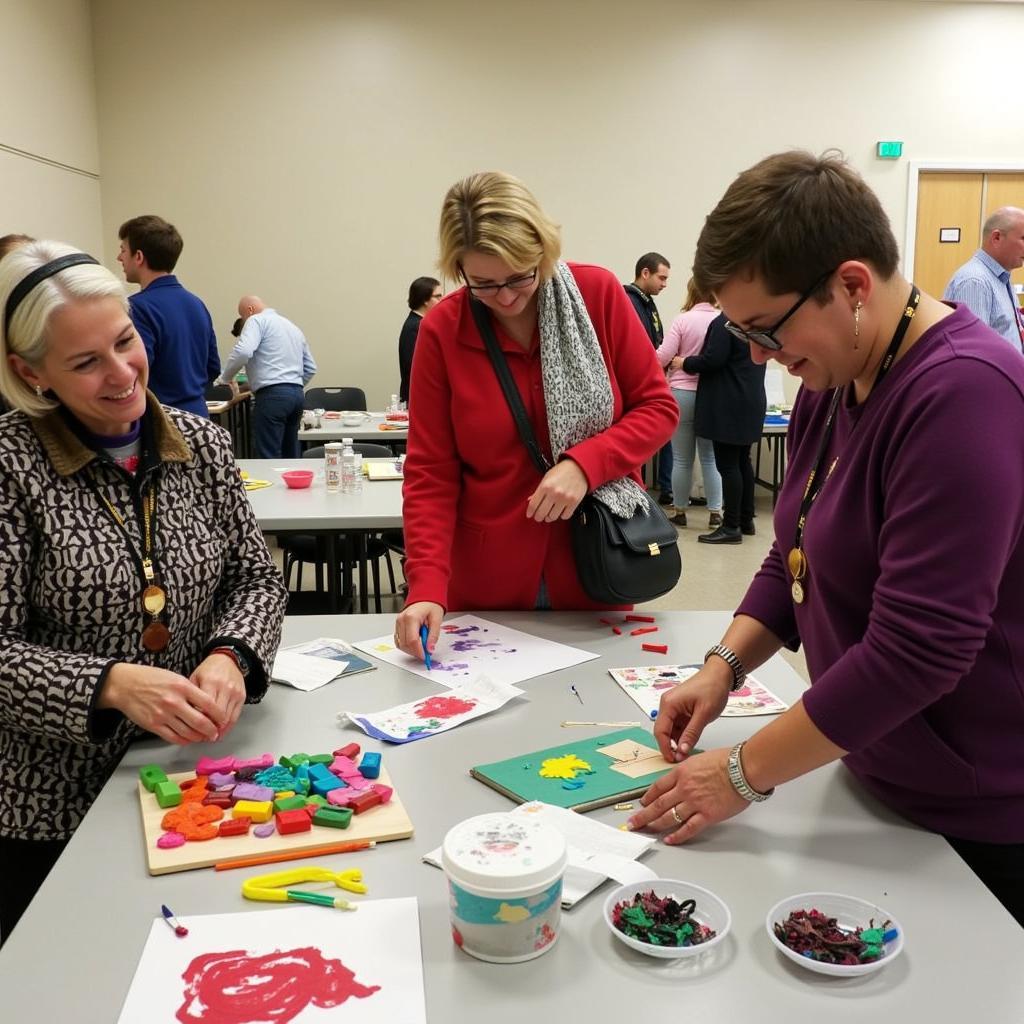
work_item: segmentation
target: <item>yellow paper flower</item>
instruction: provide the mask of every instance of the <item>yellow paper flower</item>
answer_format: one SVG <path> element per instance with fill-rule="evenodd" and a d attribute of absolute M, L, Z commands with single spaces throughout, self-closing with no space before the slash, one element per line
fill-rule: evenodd
<path fill-rule="evenodd" d="M 539 773 L 542 777 L 569 780 L 575 779 L 578 772 L 591 772 L 591 765 L 573 754 L 568 754 L 559 757 L 547 759 L 542 763 Z"/>

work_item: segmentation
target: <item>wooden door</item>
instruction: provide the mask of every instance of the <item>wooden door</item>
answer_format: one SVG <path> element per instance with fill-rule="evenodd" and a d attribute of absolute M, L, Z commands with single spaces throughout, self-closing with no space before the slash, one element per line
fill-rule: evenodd
<path fill-rule="evenodd" d="M 983 173 L 922 172 L 919 177 L 915 253 L 914 280 L 923 291 L 940 298 L 955 270 L 970 258 L 979 246 L 984 179 Z M 951 238 L 955 232 L 959 233 L 959 241 L 940 241 L 942 237 Z"/>
<path fill-rule="evenodd" d="M 1024 208 L 1024 173 L 1006 173 L 990 172 L 986 177 L 986 183 L 984 205 L 985 217 L 1000 207 L 1009 206 Z M 1011 282 L 1015 285 L 1024 284 L 1024 267 L 1011 272 Z M 1018 295 L 1018 300 L 1024 306 L 1024 295 Z"/>

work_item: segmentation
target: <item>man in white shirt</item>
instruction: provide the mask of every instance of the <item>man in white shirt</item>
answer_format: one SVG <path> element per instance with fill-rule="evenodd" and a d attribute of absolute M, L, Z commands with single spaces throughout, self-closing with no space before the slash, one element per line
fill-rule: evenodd
<path fill-rule="evenodd" d="M 248 295 L 239 300 L 238 312 L 242 325 L 238 341 L 224 365 L 220 379 L 229 383 L 242 367 L 246 365 L 249 385 L 255 396 L 253 420 L 254 447 L 257 458 L 298 458 L 301 454 L 298 434 L 303 408 L 304 388 L 317 369 L 302 330 L 254 295 Z"/>
<path fill-rule="evenodd" d="M 942 298 L 966 304 L 977 317 L 988 324 L 1019 351 L 1024 351 L 1024 318 L 1010 282 L 1010 273 L 1024 264 L 1024 210 L 1016 207 L 1002 207 L 990 215 L 983 226 L 981 248 L 953 276 Z"/>

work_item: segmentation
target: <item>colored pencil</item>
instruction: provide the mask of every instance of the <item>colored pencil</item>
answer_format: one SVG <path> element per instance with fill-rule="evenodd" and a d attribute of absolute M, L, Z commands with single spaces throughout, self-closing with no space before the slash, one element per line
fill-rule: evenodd
<path fill-rule="evenodd" d="M 363 841 L 355 840 L 329 845 L 315 849 L 295 850 L 268 854 L 243 857 L 221 862 L 215 864 L 213 868 L 217 871 L 316 857 L 323 855 L 351 852 L 375 847 L 375 841 Z"/>

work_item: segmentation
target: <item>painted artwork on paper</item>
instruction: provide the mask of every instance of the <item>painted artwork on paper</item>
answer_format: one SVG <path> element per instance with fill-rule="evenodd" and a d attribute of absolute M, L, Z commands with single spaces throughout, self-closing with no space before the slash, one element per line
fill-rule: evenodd
<path fill-rule="evenodd" d="M 494 681 L 514 685 L 529 679 L 596 659 L 596 654 L 539 637 L 469 614 L 453 617 L 442 624 L 439 638 L 431 657 L 432 665 L 429 671 L 421 661 L 397 649 L 391 635 L 352 644 L 358 650 L 419 675 L 433 683 L 454 686 L 479 674 L 486 674 Z"/>
<path fill-rule="evenodd" d="M 355 912 L 340 913 L 309 907 L 179 918 L 188 928 L 188 935 L 181 939 L 160 919 L 154 921 L 117 1024 L 152 1024 L 153 1020 L 188 1024 L 325 1024 L 355 1020 L 367 1024 L 421 1023 L 426 1021 L 417 903 L 414 898 L 362 901 Z"/>
<path fill-rule="evenodd" d="M 372 737 L 391 743 L 407 743 L 449 730 L 474 719 L 498 710 L 514 697 L 522 695 L 523 691 L 512 685 L 496 682 L 485 676 L 479 676 L 441 693 L 378 712 L 345 711 L 338 714 L 339 721 L 352 723 Z"/>
<path fill-rule="evenodd" d="M 694 664 L 686 665 L 655 665 L 610 669 L 609 673 L 616 682 L 649 717 L 658 710 L 662 694 L 694 675 L 702 666 Z M 730 695 L 722 717 L 737 717 L 775 714 L 786 710 L 789 706 L 754 678 L 748 675 L 743 687 Z"/>

